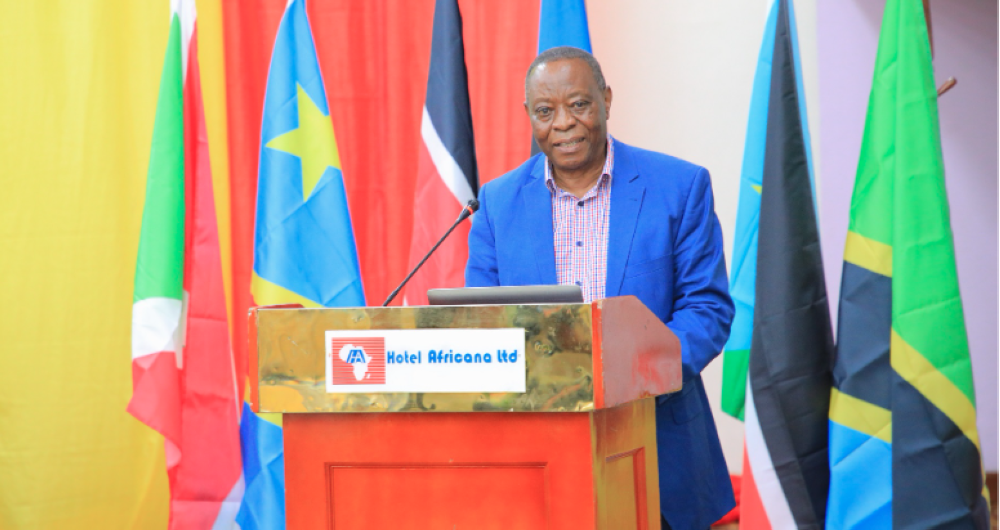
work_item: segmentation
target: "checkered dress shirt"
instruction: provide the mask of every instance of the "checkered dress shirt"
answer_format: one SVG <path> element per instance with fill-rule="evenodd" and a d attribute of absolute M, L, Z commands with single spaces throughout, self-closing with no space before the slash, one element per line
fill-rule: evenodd
<path fill-rule="evenodd" d="M 602 174 L 596 185 L 580 198 L 558 187 L 554 181 L 550 164 L 546 158 L 545 167 L 545 181 L 552 195 L 552 206 L 556 270 L 558 285 L 577 285 L 582 288 L 584 299 L 587 303 L 605 296 L 610 205 L 611 183 L 614 160 L 614 141 L 609 134 L 606 160 Z"/>

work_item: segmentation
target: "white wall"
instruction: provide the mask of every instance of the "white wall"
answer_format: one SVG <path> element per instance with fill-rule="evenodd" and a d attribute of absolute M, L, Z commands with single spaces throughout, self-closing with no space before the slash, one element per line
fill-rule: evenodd
<path fill-rule="evenodd" d="M 667 153 L 707 167 L 712 175 L 717 211 L 722 227 L 729 261 L 735 225 L 740 173 L 752 86 L 769 0 L 717 0 L 712 2 L 649 0 L 588 0 L 587 5 L 593 49 L 615 94 L 609 128 L 610 133 L 631 144 Z M 799 0 L 795 4 L 815 168 L 819 168 L 819 143 L 816 49 L 816 0 Z M 743 424 L 719 410 L 721 389 L 721 356 L 703 372 L 730 471 L 742 472 Z"/>

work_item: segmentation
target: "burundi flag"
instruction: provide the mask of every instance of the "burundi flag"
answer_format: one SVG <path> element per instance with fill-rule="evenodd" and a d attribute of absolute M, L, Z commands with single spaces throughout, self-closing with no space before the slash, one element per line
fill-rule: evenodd
<path fill-rule="evenodd" d="M 990 521 L 976 423 L 975 397 L 964 318 L 957 279 L 939 131 L 937 100 L 924 7 L 920 0 L 889 0 L 885 9 L 851 209 L 842 280 L 837 351 L 830 411 L 830 453 L 831 479 L 827 523 L 830 528 L 846 529 L 863 528 L 990 528 Z"/>
<path fill-rule="evenodd" d="M 255 305 L 298 303 L 307 307 L 365 306 L 356 248 L 337 144 L 304 0 L 290 0 L 279 23 L 268 76 L 261 132 L 253 275 L 251 290 Z M 280 414 L 254 414 L 245 403 L 241 428 L 246 493 L 237 520 L 243 530 L 283 528 L 285 523 L 283 442 Z"/>
<path fill-rule="evenodd" d="M 132 345 L 133 395 L 127 411 L 164 436 L 170 496 L 170 529 L 230 528 L 243 492 L 238 431 L 239 404 L 232 353 L 230 347 L 217 225 L 199 77 L 194 0 L 172 2 L 169 36 L 157 104 L 135 278 Z"/>

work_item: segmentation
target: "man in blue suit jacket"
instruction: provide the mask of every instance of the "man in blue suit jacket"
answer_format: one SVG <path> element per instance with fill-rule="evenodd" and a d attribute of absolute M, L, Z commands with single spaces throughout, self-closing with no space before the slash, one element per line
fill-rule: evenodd
<path fill-rule="evenodd" d="M 656 412 L 662 525 L 673 530 L 705 530 L 734 506 L 732 488 L 700 372 L 723 349 L 734 312 L 728 290 L 720 226 L 715 214 L 709 175 L 706 169 L 673 157 L 630 146 L 609 137 L 605 126 L 613 96 L 594 57 L 582 50 L 563 46 L 543 52 L 532 64 L 526 77 L 526 107 L 541 152 L 509 173 L 481 187 L 479 209 L 470 232 L 466 283 L 467 287 L 572 283 L 582 286 L 586 300 L 634 294 L 678 336 L 682 347 L 683 391 L 657 398 Z"/>

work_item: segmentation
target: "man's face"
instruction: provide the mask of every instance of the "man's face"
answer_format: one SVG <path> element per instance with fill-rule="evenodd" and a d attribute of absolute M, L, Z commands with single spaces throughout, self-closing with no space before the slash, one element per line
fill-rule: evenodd
<path fill-rule="evenodd" d="M 572 171 L 587 168 L 598 163 L 603 163 L 602 156 L 607 140 L 606 124 L 612 100 L 611 88 L 606 88 L 602 94 L 588 64 L 582 59 L 565 59 L 539 65 L 530 76 L 525 106 L 532 126 L 534 138 L 542 151 L 557 170 Z"/>

